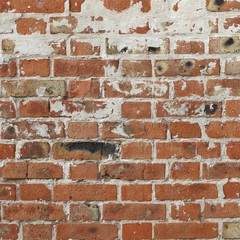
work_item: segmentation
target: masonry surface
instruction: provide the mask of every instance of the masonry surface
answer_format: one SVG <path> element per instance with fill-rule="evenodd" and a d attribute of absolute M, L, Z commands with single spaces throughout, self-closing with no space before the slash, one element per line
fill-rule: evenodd
<path fill-rule="evenodd" d="M 240 56 L 240 2 L 235 0 L 1 0 L 0 5 L 0 209 L 0 240 L 137 240 L 180 239 L 240 239 Z"/>

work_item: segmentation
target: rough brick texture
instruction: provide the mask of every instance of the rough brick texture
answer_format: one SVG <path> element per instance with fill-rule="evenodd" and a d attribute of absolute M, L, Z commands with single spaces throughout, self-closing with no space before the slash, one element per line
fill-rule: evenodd
<path fill-rule="evenodd" d="M 0 0 L 0 214 L 0 240 L 128 240 L 191 239 L 240 239 L 240 119 L 240 0 Z"/>

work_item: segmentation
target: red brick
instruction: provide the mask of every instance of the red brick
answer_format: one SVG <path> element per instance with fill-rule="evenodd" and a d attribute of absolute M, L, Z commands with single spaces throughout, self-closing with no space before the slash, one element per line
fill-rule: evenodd
<path fill-rule="evenodd" d="M 230 121 L 222 122 L 212 121 L 207 125 L 205 126 L 206 130 L 206 134 L 211 138 L 216 138 L 218 139 L 223 138 L 239 138 L 240 136 L 240 123 L 236 121 Z"/>
<path fill-rule="evenodd" d="M 15 144 L 8 144 L 0 143 L 0 160 L 10 159 L 14 159 L 15 157 Z"/>
<path fill-rule="evenodd" d="M 65 39 L 61 39 L 59 40 L 50 42 L 49 47 L 50 45 L 53 51 L 52 52 L 52 53 L 58 55 L 66 55 L 66 41 Z"/>
<path fill-rule="evenodd" d="M 186 101 L 170 100 L 168 101 L 158 102 L 156 106 L 157 110 L 156 113 L 157 117 L 221 117 L 222 115 L 222 103 L 220 102 L 198 101 Z"/>
<path fill-rule="evenodd" d="M 133 185 L 123 185 L 121 188 L 121 192 L 122 200 L 125 201 L 139 201 L 137 202 L 146 201 L 151 201 L 152 197 L 152 185 L 148 184 L 135 184 Z"/>
<path fill-rule="evenodd" d="M 146 139 L 166 139 L 167 126 L 166 123 L 160 122 L 162 123 L 151 122 L 133 121 L 129 121 L 125 123 L 123 122 L 105 122 L 103 123 L 102 134 L 102 138 L 104 139 L 125 138 L 130 138 L 130 139 L 134 138 L 141 139 L 141 138 Z"/>
<path fill-rule="evenodd" d="M 0 238 L 3 240 L 17 240 L 18 238 L 18 233 L 19 231 L 18 226 L 17 224 L 13 224 L 5 223 L 6 224 L 1 223 L 0 226 Z"/>
<path fill-rule="evenodd" d="M 3 205 L 3 219 L 6 220 L 14 220 L 31 221 L 42 220 L 47 221 L 62 220 L 66 220 L 66 218 L 65 214 L 63 210 L 63 206 L 51 204 L 35 204 L 31 203 L 27 204 L 19 203 L 15 203 L 13 204 Z"/>
<path fill-rule="evenodd" d="M 49 189 L 43 184 L 20 184 L 19 187 L 19 191 L 20 199 L 23 200 L 43 200 L 50 201 L 51 199 L 51 194 Z"/>
<path fill-rule="evenodd" d="M 207 203 L 205 204 L 204 213 L 204 218 L 239 218 L 240 216 L 240 208 L 238 203 L 229 203 L 219 204 L 221 203 L 215 204 Z"/>
<path fill-rule="evenodd" d="M 131 142 L 129 143 L 123 143 L 121 147 L 122 153 L 122 158 L 127 159 L 137 159 L 142 160 L 140 159 L 147 160 L 151 160 L 152 158 L 152 145 L 151 143 L 139 142 Z"/>
<path fill-rule="evenodd" d="M 79 80 L 70 80 L 69 83 L 69 97 L 72 98 L 76 97 L 83 98 L 99 98 L 100 96 L 100 84 L 98 80 L 83 80 L 85 81 Z"/>
<path fill-rule="evenodd" d="M 171 138 L 201 138 L 202 134 L 201 133 L 201 129 L 198 123 L 182 122 L 171 122 L 170 124 L 170 128 Z"/>
<path fill-rule="evenodd" d="M 43 162 L 42 163 L 36 162 L 9 162 L 7 163 L 6 163 L 2 171 L 2 177 L 6 179 L 31 179 L 38 178 L 42 179 L 61 178 L 63 177 L 62 167 L 56 164 Z"/>
<path fill-rule="evenodd" d="M 84 163 L 76 165 L 71 165 L 70 168 L 70 178 L 74 180 L 97 180 L 98 178 L 98 164 L 96 163 Z"/>
<path fill-rule="evenodd" d="M 219 59 L 207 59 L 203 60 L 189 59 L 176 59 L 172 60 L 159 60 L 155 62 L 155 75 L 158 76 L 219 76 L 220 72 L 220 63 Z"/>
<path fill-rule="evenodd" d="M 203 166 L 203 178 L 208 179 L 215 179 L 234 178 L 240 178 L 240 163 L 234 163 L 223 162 L 214 164 L 209 165 L 205 164 Z"/>
<path fill-rule="evenodd" d="M 104 0 L 104 6 L 108 9 L 112 11 L 121 12 L 128 9 L 133 5 L 137 3 L 141 2 L 142 6 L 141 11 L 144 12 L 149 12 L 151 9 L 151 4 L 150 0 L 135 0 L 132 2 L 129 0 L 123 0 L 120 2 L 116 0 Z"/>
<path fill-rule="evenodd" d="M 44 121 L 36 121 L 32 122 L 28 121 L 22 121 L 24 122 L 19 122 L 3 123 L 2 126 L 2 138 L 5 139 L 43 139 L 45 138 L 50 139 L 54 139 L 62 137 L 64 137 L 65 133 L 64 132 L 64 125 L 62 122 Z"/>
<path fill-rule="evenodd" d="M 112 204 L 108 203 L 110 204 L 104 204 L 103 207 L 103 220 L 155 220 L 164 220 L 166 217 L 166 212 L 165 205 L 161 204 Z"/>
<path fill-rule="evenodd" d="M 8 119 L 9 118 L 15 118 L 16 116 L 16 111 L 15 107 L 14 102 L 10 101 L 0 101 L 0 118 L 4 118 Z"/>
<path fill-rule="evenodd" d="M 137 163 L 139 164 L 131 163 L 119 163 L 115 164 L 107 164 L 101 165 L 101 174 L 104 178 L 115 179 L 126 180 L 130 181 L 137 180 L 157 180 L 164 179 L 165 175 L 165 165 L 163 164 L 151 164 Z"/>
<path fill-rule="evenodd" d="M 50 147 L 49 143 L 39 142 L 27 142 L 23 144 L 20 149 L 20 154 L 21 158 L 45 158 L 49 156 L 50 151 Z"/>
<path fill-rule="evenodd" d="M 24 224 L 23 227 L 23 240 L 52 240 L 52 225 L 48 224 Z"/>
<path fill-rule="evenodd" d="M 64 12 L 64 0 L 52 0 L 50 1 L 46 0 L 42 0 L 40 5 L 38 0 L 26 0 L 23 2 L 19 2 L 19 0 L 3 0 L 3 1 L 0 5 L 0 12 L 10 12 L 12 11 L 18 13 L 59 13 Z"/>
<path fill-rule="evenodd" d="M 179 81 L 174 81 L 174 96 L 175 98 L 184 97 L 199 96 L 203 97 L 204 91 L 204 87 L 202 82 L 201 81 L 193 80 L 177 80 Z"/>
<path fill-rule="evenodd" d="M 49 115 L 49 105 L 48 101 L 41 100 L 30 100 L 26 101 L 22 100 L 19 103 L 19 108 L 18 106 L 19 112 L 19 117 L 48 117 Z"/>
<path fill-rule="evenodd" d="M 48 59 L 41 59 L 37 60 L 20 60 L 19 67 L 21 76 L 38 76 L 45 77 L 49 76 L 50 72 L 50 60 Z"/>
<path fill-rule="evenodd" d="M 12 77 L 16 76 L 17 72 L 16 66 L 16 62 L 14 61 L 9 61 L 8 63 L 4 63 L 0 64 L 0 77 Z M 0 6 L 0 13 L 1 11 L 1 4 Z"/>
<path fill-rule="evenodd" d="M 215 158 L 220 157 L 220 145 L 219 143 L 215 143 L 211 144 L 207 142 L 167 142 L 165 143 L 157 143 L 156 148 L 157 146 L 157 158 L 159 159 L 163 159 L 178 158 L 176 159 L 185 158 L 190 159 L 195 157 L 199 155 L 203 158 L 205 159 L 210 158 Z"/>
<path fill-rule="evenodd" d="M 212 96 L 240 96 L 240 80 L 236 79 L 225 79 L 221 80 L 208 80 L 207 83 L 207 95 Z"/>
<path fill-rule="evenodd" d="M 186 162 L 184 163 L 180 162 L 177 162 L 173 163 L 170 170 L 171 172 L 171 178 L 174 179 L 182 179 L 180 180 L 188 179 L 195 180 L 199 179 L 200 169 L 200 165 L 199 163 L 191 162 Z"/>
<path fill-rule="evenodd" d="M 175 220 L 185 221 L 189 221 L 189 220 L 193 221 L 196 220 L 200 220 L 201 214 L 201 208 L 200 204 L 196 203 L 184 203 L 182 204 L 173 204 L 171 207 L 171 218 Z"/>
<path fill-rule="evenodd" d="M 237 15 L 237 17 L 230 18 L 226 18 L 226 20 L 224 22 L 224 29 L 229 29 L 232 31 L 230 32 L 237 33 L 238 29 L 238 25 L 240 24 L 240 19 Z"/>
<path fill-rule="evenodd" d="M 224 183 L 223 190 L 225 196 L 225 199 L 239 199 L 240 197 L 240 183 L 238 182 L 227 182 L 225 185 Z"/>
<path fill-rule="evenodd" d="M 70 7 L 69 7 L 71 12 L 81 12 L 81 8 L 82 4 L 86 1 L 84 0 L 70 0 L 69 5 L 70 3 Z"/>
<path fill-rule="evenodd" d="M 204 222 L 206 223 L 164 223 L 156 224 L 154 229 L 155 231 L 155 239 L 204 239 L 208 239 L 217 238 L 218 236 L 218 224 L 216 223 L 208 223 Z"/>
<path fill-rule="evenodd" d="M 7 179 L 26 179 L 27 177 L 28 166 L 27 162 L 9 162 L 5 164 L 2 170 L 2 178 Z"/>
<path fill-rule="evenodd" d="M 105 201 L 116 200 L 117 196 L 116 187 L 115 185 L 101 184 L 68 184 L 63 185 L 54 185 L 53 194 L 54 192 L 54 201 L 70 201 L 68 200 L 77 201 Z"/>
<path fill-rule="evenodd" d="M 88 42 L 84 42 L 76 39 L 71 39 L 70 45 L 71 49 L 71 55 L 74 56 L 79 56 L 92 55 L 99 56 L 100 54 L 100 46 L 95 46 L 92 44 Z"/>
<path fill-rule="evenodd" d="M 137 119 L 144 118 L 151 118 L 151 103 L 149 102 L 124 102 L 122 105 L 121 109 L 122 113 L 122 118 L 133 118 Z"/>
<path fill-rule="evenodd" d="M 67 76 L 72 77 L 76 76 L 85 78 L 92 77 L 104 77 L 105 75 L 105 68 L 109 67 L 114 68 L 114 72 L 116 72 L 118 68 L 118 60 L 86 60 L 66 59 L 55 59 L 54 62 L 54 72 L 55 76 L 59 77 L 63 77 Z"/>
<path fill-rule="evenodd" d="M 50 17 L 50 33 L 53 34 L 61 34 L 59 33 L 66 34 L 72 34 L 76 27 L 77 27 L 78 21 L 76 17 L 72 16 L 68 16 L 66 17 Z"/>
<path fill-rule="evenodd" d="M 80 139 L 90 139 L 97 138 L 98 136 L 98 123 L 96 122 L 70 122 L 68 126 L 68 136 L 69 138 Z"/>
<path fill-rule="evenodd" d="M 16 21 L 17 32 L 21 35 L 30 35 L 34 33 L 45 34 L 46 34 L 46 30 L 47 24 L 43 19 L 39 19 L 39 20 L 35 18 L 21 18 Z"/>
<path fill-rule="evenodd" d="M 201 198 L 208 199 L 216 199 L 218 196 L 217 186 L 213 184 L 195 183 L 193 184 L 184 184 L 186 185 L 180 184 L 172 184 L 174 185 L 168 184 L 156 185 L 155 189 L 156 193 L 156 199 L 159 200 L 188 200 L 203 199 Z"/>
<path fill-rule="evenodd" d="M 226 144 L 226 148 L 227 154 L 230 159 L 239 159 L 240 157 L 240 142 L 230 142 Z"/>
<path fill-rule="evenodd" d="M 125 240 L 141 240 L 152 239 L 152 224 L 150 223 L 137 223 L 135 224 L 123 224 L 122 229 L 122 239 Z"/>
<path fill-rule="evenodd" d="M 53 144 L 53 159 L 75 160 L 101 160 L 106 159 L 110 157 L 115 158 L 117 154 L 118 144 L 99 142 L 57 142 Z"/>
<path fill-rule="evenodd" d="M 174 49 L 174 53 L 177 54 L 204 54 L 204 43 L 200 41 L 191 41 L 177 40 L 176 43 L 176 48 Z"/>
<path fill-rule="evenodd" d="M 125 77 L 151 77 L 152 75 L 152 65 L 150 60 L 134 61 L 128 60 L 124 60 L 122 63 L 122 76 Z"/>
<path fill-rule="evenodd" d="M 56 164 L 45 162 L 38 163 L 34 162 L 29 162 L 28 165 L 28 173 L 27 177 L 30 179 L 55 179 L 53 178 L 59 179 L 63 177 L 63 170 L 61 166 Z"/>
<path fill-rule="evenodd" d="M 75 221 L 95 221 L 99 220 L 99 215 L 100 215 L 98 206 L 95 204 L 90 204 L 84 203 L 86 204 L 71 204 L 70 207 L 70 220 Z"/>
<path fill-rule="evenodd" d="M 118 236 L 118 227 L 112 224 L 90 223 L 92 224 L 86 223 L 87 224 L 79 223 L 60 223 L 62 224 L 57 224 L 57 240 L 79 239 L 100 240 L 104 239 L 105 240 L 113 240 L 117 238 Z"/>
<path fill-rule="evenodd" d="M 238 100 L 226 100 L 226 113 L 225 111 L 226 116 L 231 117 L 239 117 L 240 115 L 240 101 Z"/>
<path fill-rule="evenodd" d="M 16 200 L 16 185 L 12 184 L 0 184 L 0 200 Z M 0 236 L 1 238 L 1 233 Z M 0 228 L 1 230 L 1 226 Z"/>
<path fill-rule="evenodd" d="M 104 93 L 105 97 L 112 98 L 117 98 L 121 97 L 128 98 L 134 98 L 132 97 L 139 98 L 168 98 L 169 94 L 169 83 L 161 81 L 142 80 L 137 81 L 121 80 L 106 80 L 104 83 Z"/>

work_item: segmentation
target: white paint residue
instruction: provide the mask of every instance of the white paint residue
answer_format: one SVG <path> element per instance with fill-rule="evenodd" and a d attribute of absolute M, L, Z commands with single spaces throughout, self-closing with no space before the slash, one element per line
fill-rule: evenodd
<path fill-rule="evenodd" d="M 163 107 L 169 114 L 174 115 L 185 115 L 188 111 L 188 107 L 186 103 L 184 103 L 180 104 L 180 107 L 179 104 L 176 106 L 174 106 L 174 103 L 169 102 L 165 102 L 167 103 L 164 103 Z"/>
<path fill-rule="evenodd" d="M 111 131 L 114 133 L 125 137 L 130 137 L 125 133 L 124 128 L 122 124 L 119 125 Z"/>
<path fill-rule="evenodd" d="M 49 132 L 48 134 L 49 129 L 48 125 L 44 124 L 40 124 L 34 123 L 31 127 L 32 130 L 36 131 L 36 134 L 42 137 L 50 137 Z"/>
<path fill-rule="evenodd" d="M 36 89 L 36 92 L 37 96 L 44 96 L 46 91 L 47 87 L 40 86 L 40 87 Z"/>

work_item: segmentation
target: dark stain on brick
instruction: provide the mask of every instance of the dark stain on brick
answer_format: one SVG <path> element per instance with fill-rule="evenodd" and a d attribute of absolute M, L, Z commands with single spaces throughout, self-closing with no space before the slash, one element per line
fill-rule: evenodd
<path fill-rule="evenodd" d="M 224 46 L 232 46 L 230 45 L 234 44 L 234 39 L 230 37 L 229 39 L 225 41 Z"/>
<path fill-rule="evenodd" d="M 215 0 L 215 4 L 219 6 L 220 6 L 226 1 L 222 0 Z"/>
<path fill-rule="evenodd" d="M 207 104 L 209 105 L 205 105 L 205 109 L 204 110 L 205 114 L 210 115 L 215 114 L 218 108 L 218 105 L 216 104 Z"/>
<path fill-rule="evenodd" d="M 114 155 L 116 152 L 117 148 L 118 147 L 114 144 L 99 142 L 75 142 L 73 143 L 64 143 L 63 146 L 67 151 L 87 151 L 91 153 L 95 153 L 100 152 L 102 156 Z"/>
<path fill-rule="evenodd" d="M 160 51 L 160 47 L 148 47 L 147 51 L 150 53 L 158 53 Z"/>

